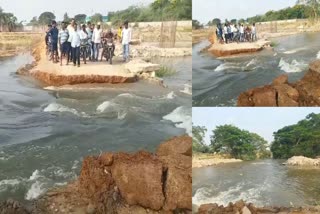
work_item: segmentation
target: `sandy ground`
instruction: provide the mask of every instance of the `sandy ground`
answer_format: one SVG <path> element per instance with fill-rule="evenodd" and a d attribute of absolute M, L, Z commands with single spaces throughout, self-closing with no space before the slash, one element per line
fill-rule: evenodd
<path fill-rule="evenodd" d="M 242 162 L 242 160 L 238 159 L 228 158 L 214 157 L 213 155 L 210 159 L 210 156 L 204 157 L 198 156 L 194 156 L 192 160 L 192 168 L 199 168 L 208 166 L 212 166 L 220 164 L 231 163 Z"/>

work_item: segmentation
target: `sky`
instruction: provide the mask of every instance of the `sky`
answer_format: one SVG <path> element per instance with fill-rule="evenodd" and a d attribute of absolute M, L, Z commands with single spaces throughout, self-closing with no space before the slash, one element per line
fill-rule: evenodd
<path fill-rule="evenodd" d="M 125 9 L 132 5 L 144 5 L 153 2 L 153 0 L 117 0 L 113 1 L 109 0 L 68 0 L 56 0 L 52 1 L 44 0 L 0 0 L 0 5 L 4 10 L 6 12 L 13 12 L 20 22 L 25 20 L 28 22 L 35 16 L 39 16 L 43 12 L 48 11 L 53 12 L 56 16 L 58 20 L 62 20 L 64 13 L 67 12 L 70 18 L 78 14 L 86 14 L 92 15 L 95 13 L 101 13 L 106 16 L 110 11 L 115 11 Z"/>
<path fill-rule="evenodd" d="M 292 125 L 305 118 L 308 114 L 313 113 L 320 113 L 320 108 L 287 108 L 283 107 L 279 108 L 241 108 L 237 107 L 235 108 L 193 108 L 192 115 L 193 125 L 201 126 L 205 126 L 208 130 L 206 134 L 205 141 L 206 144 L 210 144 L 210 135 L 212 135 L 212 131 L 215 127 L 220 125 L 231 124 L 243 129 L 256 133 L 266 139 L 270 144 L 273 140 L 273 132 L 274 132 L 288 125 Z"/>
<path fill-rule="evenodd" d="M 210 20 L 214 20 L 212 19 L 217 18 L 223 20 L 227 19 L 230 20 L 234 18 L 238 19 L 251 17 L 256 15 L 260 15 L 265 13 L 270 10 L 277 10 L 285 8 L 290 6 L 294 6 L 297 0 L 193 0 L 193 18 L 205 24 Z"/>

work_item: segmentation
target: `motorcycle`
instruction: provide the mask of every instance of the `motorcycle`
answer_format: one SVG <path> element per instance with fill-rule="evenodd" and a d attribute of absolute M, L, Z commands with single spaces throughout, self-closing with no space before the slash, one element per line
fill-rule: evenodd
<path fill-rule="evenodd" d="M 103 57 L 105 57 L 107 62 L 108 60 L 110 64 L 112 64 L 113 52 L 114 43 L 113 45 L 113 39 L 105 39 L 103 42 L 103 48 L 101 58 L 101 62 Z"/>
<path fill-rule="evenodd" d="M 80 58 L 83 58 L 84 64 L 86 64 L 86 61 L 89 56 L 89 61 L 91 57 L 91 45 L 89 40 L 82 40 L 80 46 Z"/>

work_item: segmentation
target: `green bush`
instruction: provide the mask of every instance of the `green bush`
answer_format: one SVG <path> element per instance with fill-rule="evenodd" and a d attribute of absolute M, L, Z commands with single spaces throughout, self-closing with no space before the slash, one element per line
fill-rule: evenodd
<path fill-rule="evenodd" d="M 167 76 L 171 76 L 175 74 L 177 72 L 172 68 L 170 68 L 165 66 L 161 66 L 161 68 L 157 71 L 156 72 L 156 76 L 161 78 Z"/>

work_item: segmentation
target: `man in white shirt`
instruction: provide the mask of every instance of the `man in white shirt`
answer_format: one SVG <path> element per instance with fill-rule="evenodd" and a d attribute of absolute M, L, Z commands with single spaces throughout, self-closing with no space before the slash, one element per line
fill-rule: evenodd
<path fill-rule="evenodd" d="M 251 34 L 252 38 L 251 39 L 253 42 L 257 40 L 256 29 L 255 23 L 253 23 L 252 30 L 252 36 Z"/>
<path fill-rule="evenodd" d="M 72 19 L 70 24 L 67 26 L 68 34 L 69 32 L 69 37 L 67 41 L 68 47 L 69 47 L 69 51 L 68 51 L 69 53 L 68 62 L 73 60 L 72 49 L 71 44 L 70 35 L 73 34 L 75 27 L 74 29 L 75 21 L 76 20 Z"/>
<path fill-rule="evenodd" d="M 74 31 L 71 33 L 69 38 L 71 42 L 72 54 L 73 58 L 73 62 L 74 66 L 76 66 L 76 62 L 78 63 L 78 67 L 80 67 L 80 49 L 81 39 L 80 32 L 77 31 L 77 24 L 74 24 Z"/>
<path fill-rule="evenodd" d="M 93 53 L 94 51 L 93 60 L 98 61 L 100 45 L 101 43 L 101 38 L 102 34 L 101 23 L 99 22 L 98 21 L 97 26 L 94 30 L 92 36 L 92 41 L 94 44 L 94 48 Z"/>
<path fill-rule="evenodd" d="M 129 47 L 131 40 L 132 34 L 131 30 L 128 25 L 128 21 L 125 21 L 124 26 L 124 28 L 122 32 L 122 40 L 123 52 L 123 56 L 124 62 L 127 62 L 129 59 L 129 49 L 130 51 Z"/>
<path fill-rule="evenodd" d="M 243 42 L 244 40 L 244 27 L 242 23 L 240 26 L 239 33 L 240 31 L 240 42 Z"/>

